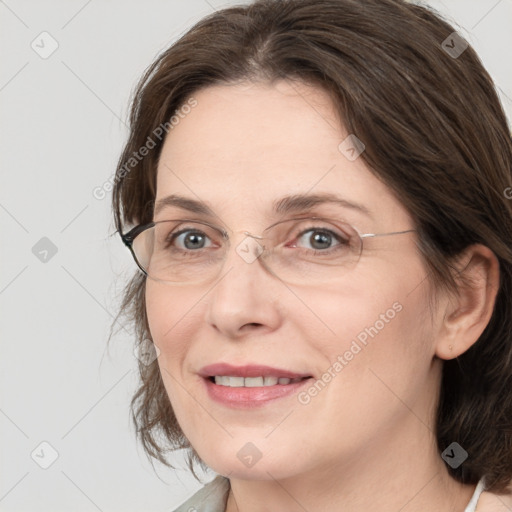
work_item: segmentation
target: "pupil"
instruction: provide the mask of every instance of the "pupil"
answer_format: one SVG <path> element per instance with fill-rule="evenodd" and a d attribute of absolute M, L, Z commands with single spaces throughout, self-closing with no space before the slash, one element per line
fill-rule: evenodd
<path fill-rule="evenodd" d="M 185 247 L 188 249 L 202 248 L 204 244 L 204 237 L 201 235 L 196 233 L 192 233 L 187 235 L 184 241 Z"/>
<path fill-rule="evenodd" d="M 325 233 L 316 232 L 316 233 L 311 236 L 311 245 L 316 249 L 322 249 L 329 248 L 331 244 L 331 236 Z"/>

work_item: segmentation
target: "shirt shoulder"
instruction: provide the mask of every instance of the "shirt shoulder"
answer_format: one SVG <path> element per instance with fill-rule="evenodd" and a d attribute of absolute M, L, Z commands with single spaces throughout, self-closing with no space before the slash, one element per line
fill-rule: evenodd
<path fill-rule="evenodd" d="M 480 495 L 475 512 L 508 512 L 512 511 L 512 494 L 497 494 L 490 492 L 485 491 Z"/>
<path fill-rule="evenodd" d="M 219 475 L 210 482 L 200 489 L 186 501 L 172 512 L 225 512 L 230 486 L 229 479 L 221 475 Z"/>

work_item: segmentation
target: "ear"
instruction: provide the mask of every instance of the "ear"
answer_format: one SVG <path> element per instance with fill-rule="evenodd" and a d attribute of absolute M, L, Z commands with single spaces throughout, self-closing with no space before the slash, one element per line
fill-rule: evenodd
<path fill-rule="evenodd" d="M 499 263 L 494 253 L 488 248 L 480 244 L 476 244 L 467 248 L 457 261 L 457 271 L 455 278 L 457 285 L 457 293 L 452 295 L 445 305 L 445 312 L 437 339 L 435 353 L 439 358 L 447 360 L 457 357 L 469 349 L 479 338 L 491 318 L 499 285 Z"/>

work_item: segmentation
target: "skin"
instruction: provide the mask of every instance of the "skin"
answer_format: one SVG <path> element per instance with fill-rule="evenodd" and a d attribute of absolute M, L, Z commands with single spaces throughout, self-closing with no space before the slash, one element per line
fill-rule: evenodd
<path fill-rule="evenodd" d="M 497 285 L 498 265 L 495 256 L 483 246 L 471 246 L 462 260 L 476 282 L 471 289 L 462 288 L 458 297 L 440 293 L 431 312 L 428 300 L 433 291 L 417 249 L 415 233 L 365 241 L 359 263 L 348 273 L 327 285 L 287 286 L 266 271 L 258 261 L 248 264 L 233 250 L 244 239 L 243 230 L 257 235 L 278 219 L 271 211 L 272 202 L 288 194 L 334 193 L 369 208 L 371 217 L 349 208 L 320 204 L 309 213 L 343 219 L 363 234 L 415 229 L 411 217 L 391 191 L 369 171 L 362 157 L 350 162 L 337 148 L 348 134 L 334 114 L 330 99 L 321 89 L 284 81 L 272 84 L 245 82 L 206 88 L 194 94 L 198 104 L 167 136 L 158 166 L 156 201 L 172 193 L 207 203 L 229 229 L 232 240 L 219 283 L 178 287 L 148 279 L 145 287 L 150 333 L 161 352 L 158 360 L 164 383 L 180 426 L 202 459 L 214 470 L 232 481 L 226 512 L 304 511 L 464 511 L 475 486 L 459 484 L 450 476 L 435 444 L 434 423 L 442 362 L 466 351 L 478 338 L 490 318 Z M 251 410 L 235 410 L 210 400 L 198 370 L 208 363 L 227 362 L 237 365 L 256 362 L 321 377 L 363 329 L 372 325 L 397 301 L 403 308 L 308 404 L 301 404 L 294 395 Z M 261 451 L 261 459 L 251 467 L 245 467 L 236 454 L 249 441 Z M 155 220 L 191 217 L 189 213 L 174 207 L 159 212 Z"/>

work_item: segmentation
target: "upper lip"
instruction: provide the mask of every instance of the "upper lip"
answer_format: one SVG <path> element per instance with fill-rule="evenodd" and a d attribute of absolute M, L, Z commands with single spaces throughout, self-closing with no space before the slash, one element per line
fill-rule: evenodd
<path fill-rule="evenodd" d="M 270 376 L 288 378 L 292 379 L 306 377 L 311 377 L 311 374 L 293 372 L 285 369 L 256 364 L 249 364 L 241 366 L 236 366 L 226 363 L 217 363 L 202 367 L 198 373 L 202 376 L 206 378 L 214 376 L 230 376 L 249 377 Z"/>

